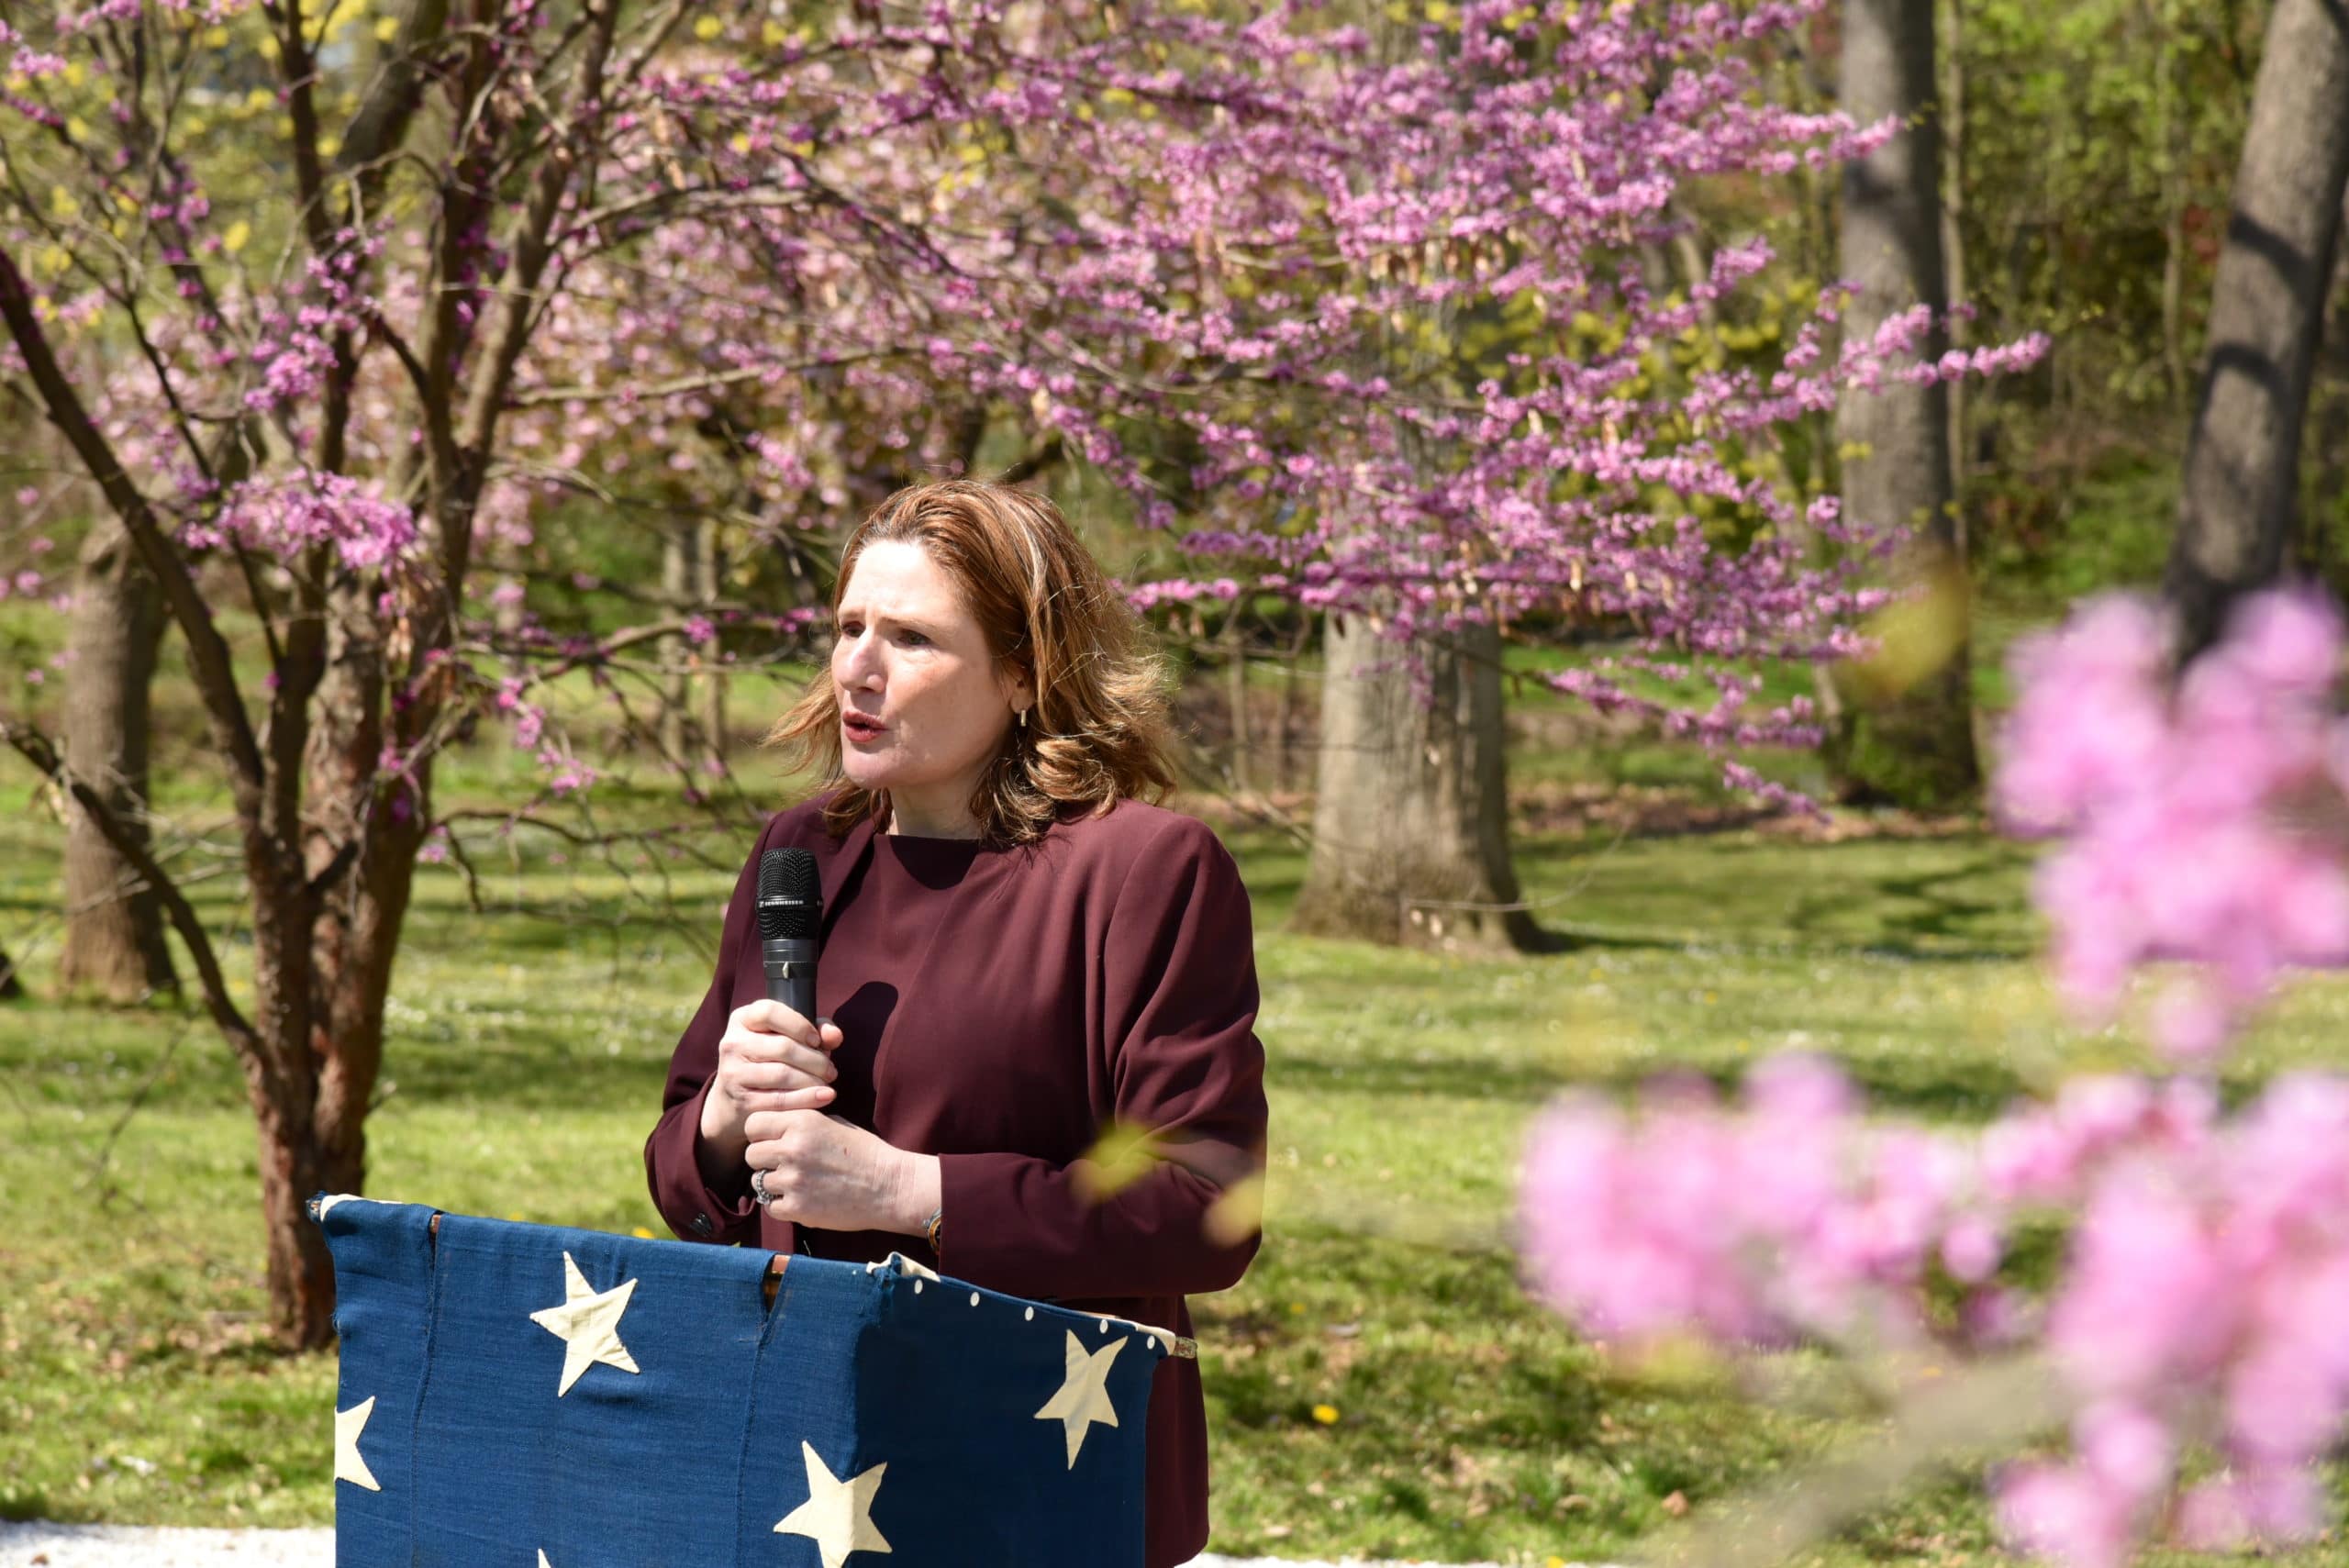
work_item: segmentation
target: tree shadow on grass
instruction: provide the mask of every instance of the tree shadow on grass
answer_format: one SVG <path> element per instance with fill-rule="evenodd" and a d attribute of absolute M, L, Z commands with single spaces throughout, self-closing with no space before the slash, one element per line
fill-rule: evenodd
<path fill-rule="evenodd" d="M 1538 904 L 1536 915 L 1578 945 L 1639 948 L 1771 947 L 1944 962 L 2015 961 L 2034 949 L 2015 878 L 2030 854 L 2023 847 L 1984 839 L 1909 848 L 1861 840 L 1809 846 L 1739 841 L 1718 846 L 1716 858 L 1701 863 L 1644 856 L 1631 863 L 1644 882 L 1600 879 L 1585 896 Z M 1588 885 L 1614 847 L 1558 842 L 1528 847 L 1518 855 L 1529 888 Z M 1651 934 L 1658 921 L 1682 928 L 1669 938 Z"/>
<path fill-rule="evenodd" d="M 1350 1054 L 1341 1058 L 1308 1051 L 1282 1050 L 1274 1060 L 1267 1074 L 1275 1091 L 1312 1091 L 1377 1096 L 1538 1103 L 1572 1084 L 1588 1081 L 1563 1070 L 1536 1062 L 1447 1059 L 1434 1062 L 1375 1054 Z"/>
<path fill-rule="evenodd" d="M 1825 1053 L 1856 1086 L 1871 1114 L 1904 1117 L 1930 1122 L 1977 1123 L 1991 1120 L 2029 1092 L 2030 1082 L 2008 1065 L 1996 1060 L 1932 1061 L 1917 1057 L 1850 1056 L 1831 1051 Z M 1577 1076 L 1575 1083 L 1617 1095 L 1629 1095 L 1656 1074 L 1649 1063 L 1626 1064 L 1618 1070 Z M 1753 1063 L 1749 1059 L 1731 1063 L 1675 1064 L 1671 1072 L 1705 1077 L 1727 1098 L 1733 1098 Z"/>
<path fill-rule="evenodd" d="M 1755 1062 L 1753 1057 L 1675 1051 L 1661 1058 L 1618 1059 L 1595 1068 L 1587 1063 L 1504 1056 L 1423 1061 L 1412 1056 L 1361 1051 L 1341 1054 L 1291 1048 L 1275 1053 L 1267 1073 L 1273 1092 L 1337 1094 L 1386 1099 L 1490 1102 L 1534 1106 L 1570 1088 L 1591 1088 L 1624 1099 L 1663 1074 L 1696 1074 L 1710 1082 L 1726 1097 L 1732 1097 Z M 2032 1085 L 2011 1064 L 1991 1054 L 1956 1056 L 1944 1053 L 1845 1053 L 1827 1051 L 1863 1094 L 1873 1111 L 1937 1121 L 1975 1122 L 1992 1118 L 2026 1094 Z"/>
<path fill-rule="evenodd" d="M 386 1062 L 398 1084 L 395 1104 L 462 1104 L 483 1111 L 485 1129 L 499 1110 L 524 1114 L 549 1110 L 599 1111 L 641 1107 L 648 1134 L 659 1115 L 666 1068 L 639 1053 L 617 1057 L 552 1044 L 551 1035 L 524 1031 L 534 1037 L 485 1049 L 454 1050 L 443 1043 L 423 1051 L 394 1040 L 386 1047 Z"/>

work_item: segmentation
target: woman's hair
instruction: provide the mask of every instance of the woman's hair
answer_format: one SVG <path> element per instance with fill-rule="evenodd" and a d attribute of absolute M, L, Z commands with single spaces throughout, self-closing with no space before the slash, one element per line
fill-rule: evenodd
<path fill-rule="evenodd" d="M 834 615 L 862 552 L 875 542 L 918 543 L 953 581 L 994 657 L 1027 672 L 1036 695 L 1025 726 L 1014 725 L 970 803 L 985 840 L 1008 843 L 1032 842 L 1066 807 L 1101 816 L 1123 796 L 1162 797 L 1174 784 L 1161 662 L 1146 646 L 1141 623 L 1050 499 L 1007 485 L 958 480 L 908 485 L 882 502 L 854 530 L 844 546 L 832 604 Z M 887 809 L 886 792 L 863 789 L 843 773 L 838 690 L 828 666 L 765 738 L 768 744 L 789 746 L 831 794 L 823 812 L 826 828 L 834 835 Z"/>

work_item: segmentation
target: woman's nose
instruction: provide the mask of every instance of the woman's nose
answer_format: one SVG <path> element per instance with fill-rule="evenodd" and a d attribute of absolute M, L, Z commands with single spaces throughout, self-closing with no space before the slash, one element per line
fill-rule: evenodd
<path fill-rule="evenodd" d="M 846 686 L 877 689 L 882 676 L 877 646 L 869 631 L 843 640 L 841 646 L 841 684 Z"/>

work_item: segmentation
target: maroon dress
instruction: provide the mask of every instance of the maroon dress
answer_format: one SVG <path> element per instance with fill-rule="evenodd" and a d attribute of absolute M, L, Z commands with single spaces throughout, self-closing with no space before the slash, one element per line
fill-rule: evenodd
<path fill-rule="evenodd" d="M 899 1251 L 975 1284 L 1191 1334 L 1186 1295 L 1224 1290 L 1241 1279 L 1261 1239 L 1211 1235 L 1208 1212 L 1230 1184 L 1263 1170 L 1266 1123 L 1249 902 L 1231 856 L 1200 821 L 1129 800 L 1101 817 L 1058 820 L 1036 844 L 1015 848 L 880 833 L 870 820 L 831 840 L 813 801 L 772 817 L 728 906 L 714 984 L 678 1044 L 646 1158 L 653 1202 L 679 1236 L 861 1262 Z M 941 1158 L 942 1254 L 930 1260 L 919 1237 L 798 1228 L 761 1214 L 742 1179 L 714 1190 L 702 1180 L 696 1154 L 702 1102 L 730 1011 L 765 995 L 753 907 L 759 856 L 781 846 L 815 853 L 826 910 L 817 1006 L 843 1029 L 833 1110 L 898 1147 Z M 1174 1568 L 1203 1551 L 1208 1534 L 1206 1416 L 1196 1362 L 1169 1357 L 1158 1366 L 1147 1426 L 1146 1568 Z M 1085 1157 L 1112 1123 L 1155 1131 L 1161 1156 L 1141 1177 L 1105 1194 Z"/>

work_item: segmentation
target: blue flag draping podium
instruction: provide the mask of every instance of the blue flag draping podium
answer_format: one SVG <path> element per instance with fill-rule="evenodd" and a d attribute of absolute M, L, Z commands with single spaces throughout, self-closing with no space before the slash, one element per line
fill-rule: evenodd
<path fill-rule="evenodd" d="M 339 1568 L 1141 1568 L 1145 1416 L 1154 1369 L 1178 1344 L 1165 1331 L 973 1288 L 897 1256 L 873 1265 L 794 1256 L 777 1273 L 775 1253 L 462 1217 L 412 1205 L 324 1195 L 312 1204 L 335 1261 L 341 1361 L 334 1426 Z"/>

